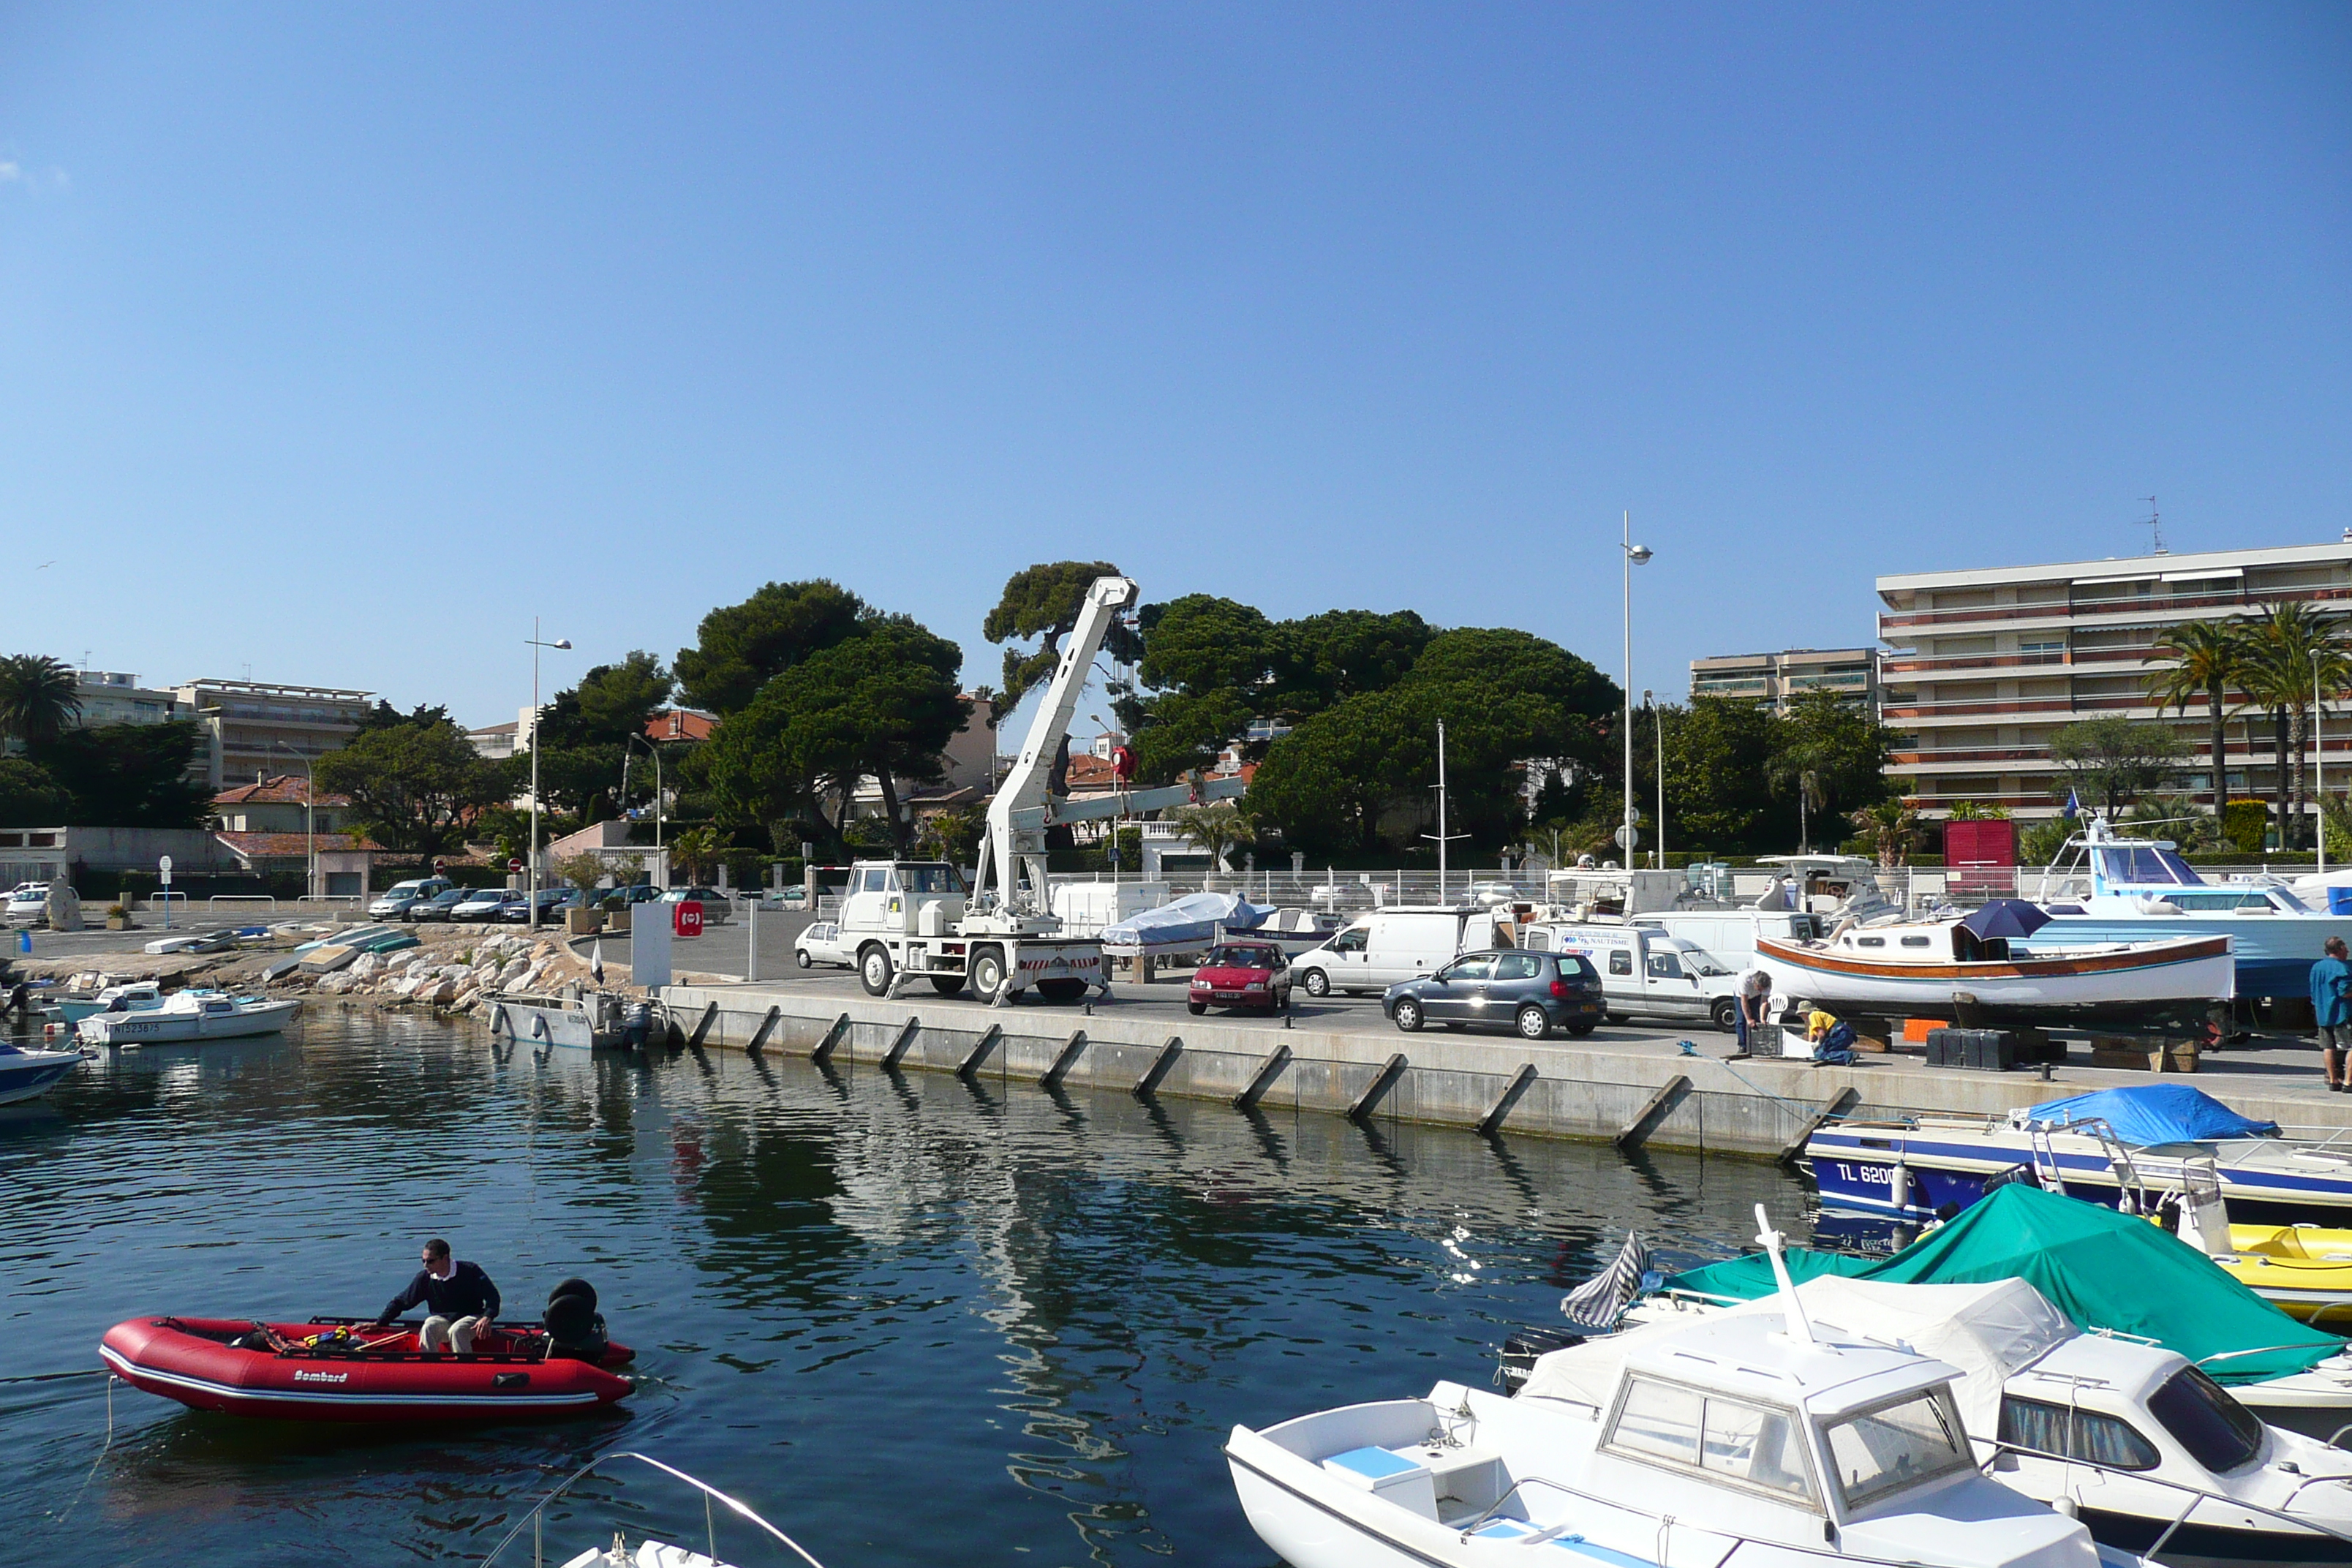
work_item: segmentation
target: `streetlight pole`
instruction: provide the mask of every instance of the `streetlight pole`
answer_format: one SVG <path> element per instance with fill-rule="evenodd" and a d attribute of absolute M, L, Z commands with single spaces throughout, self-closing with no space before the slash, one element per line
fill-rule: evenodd
<path fill-rule="evenodd" d="M 303 764 L 305 778 L 306 862 L 306 894 L 315 898 L 319 893 L 315 845 L 315 788 L 311 774 L 311 762 L 281 740 L 273 739 L 271 743 L 274 748 L 285 751 Z"/>
<path fill-rule="evenodd" d="M 569 639 L 540 640 L 541 618 L 534 616 L 533 637 L 528 641 L 533 648 L 533 701 L 531 707 L 530 742 L 531 768 L 530 804 L 530 840 L 527 862 L 527 927 L 535 933 L 540 922 L 540 907 L 538 903 L 540 848 L 540 748 L 538 744 L 537 725 L 541 715 L 540 697 L 540 647 L 570 650 L 572 646 Z"/>
<path fill-rule="evenodd" d="M 2326 826 L 2324 774 L 2324 694 L 2322 690 L 2320 664 L 2324 649 L 2315 648 L 2312 653 L 2314 675 L 2314 744 L 2316 868 L 2318 874 L 2324 877 L 2327 868 L 2326 849 L 2325 837 Z"/>
<path fill-rule="evenodd" d="M 657 746 L 641 735 L 632 734 L 630 738 L 632 742 L 645 746 L 653 760 L 656 774 L 656 849 L 663 848 L 663 791 L 661 762 Z"/>
<path fill-rule="evenodd" d="M 1664 828 L 1664 817 L 1663 711 L 1654 702 L 1652 691 L 1645 689 L 1643 692 L 1644 704 L 1652 708 L 1655 723 L 1657 796 L 1656 830 L 1656 867 L 1663 870 L 1665 847 Z"/>
<path fill-rule="evenodd" d="M 1625 674 L 1623 725 L 1624 729 L 1623 799 L 1623 865 L 1633 867 L 1637 812 L 1633 803 L 1632 681 L 1633 670 L 1630 605 L 1630 579 L 1633 567 L 1648 562 L 1654 553 L 1645 546 L 1634 546 L 1630 540 L 1630 510 L 1622 513 L 1623 536 L 1622 540 L 1623 647 Z"/>

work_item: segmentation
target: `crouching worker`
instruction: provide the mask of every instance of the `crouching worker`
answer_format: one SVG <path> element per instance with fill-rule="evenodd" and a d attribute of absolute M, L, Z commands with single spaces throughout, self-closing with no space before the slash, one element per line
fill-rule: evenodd
<path fill-rule="evenodd" d="M 428 1353 L 453 1348 L 460 1354 L 472 1352 L 478 1339 L 490 1331 L 502 1304 L 496 1286 L 478 1264 L 453 1260 L 448 1241 L 436 1237 L 425 1243 L 421 1257 L 423 1267 L 402 1292 L 391 1300 L 376 1320 L 379 1326 L 387 1325 L 415 1306 L 425 1305 L 429 1312 L 419 1332 L 419 1347 Z"/>
<path fill-rule="evenodd" d="M 1819 1009 L 1809 1013 L 1807 1037 L 1813 1046 L 1811 1059 L 1812 1066 L 1853 1066 L 1856 1060 L 1855 1047 L 1859 1037 L 1852 1025 Z"/>

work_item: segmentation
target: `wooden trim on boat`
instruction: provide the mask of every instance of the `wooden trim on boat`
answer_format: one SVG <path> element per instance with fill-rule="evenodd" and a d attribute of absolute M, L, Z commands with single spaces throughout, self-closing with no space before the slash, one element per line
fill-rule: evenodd
<path fill-rule="evenodd" d="M 1822 949 L 1798 947 L 1772 938 L 1758 937 L 1755 946 L 1759 955 L 1806 969 L 1873 978 L 1937 980 L 2020 978 L 2074 975 L 2156 968 L 2228 954 L 2230 939 L 2225 935 L 2138 947 L 2075 958 L 2031 959 L 2023 962 L 1939 963 L 1900 963 L 1855 958 Z"/>

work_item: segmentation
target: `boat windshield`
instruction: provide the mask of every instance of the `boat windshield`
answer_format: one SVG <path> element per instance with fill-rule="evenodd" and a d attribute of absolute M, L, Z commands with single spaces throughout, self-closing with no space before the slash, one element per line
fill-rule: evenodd
<path fill-rule="evenodd" d="M 2195 1366 L 2183 1366 L 2147 1399 L 2148 1411 L 2205 1468 L 2217 1473 L 2231 1471 L 2254 1459 L 2261 1451 L 2263 1426 L 2254 1415 Z"/>
<path fill-rule="evenodd" d="M 2102 875 L 2109 883 L 2201 886 L 2203 880 L 2176 852 L 2155 844 L 2128 842 L 2098 846 L 2095 852 Z"/>
<path fill-rule="evenodd" d="M 1949 1393 L 1937 1388 L 1836 1423 L 1826 1431 L 1828 1451 L 1848 1506 L 1858 1507 L 1924 1481 L 1973 1466 Z"/>

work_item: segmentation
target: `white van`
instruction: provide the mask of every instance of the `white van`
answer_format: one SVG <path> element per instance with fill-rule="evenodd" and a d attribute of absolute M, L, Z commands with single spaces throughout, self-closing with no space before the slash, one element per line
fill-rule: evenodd
<path fill-rule="evenodd" d="M 1323 944 L 1292 960 L 1293 982 L 1311 996 L 1384 991 L 1391 984 L 1422 976 L 1460 953 L 1496 946 L 1497 923 L 1508 926 L 1508 910 L 1429 906 L 1392 906 L 1363 916 Z"/>
<path fill-rule="evenodd" d="M 1632 920 L 1633 925 L 1661 930 L 1700 947 L 1729 967 L 1743 973 L 1757 966 L 1755 940 L 1760 936 L 1784 942 L 1802 942 L 1826 935 L 1828 918 L 1809 912 L 1724 910 L 1717 910 L 1635 915 Z"/>
<path fill-rule="evenodd" d="M 1535 950 L 1581 953 L 1600 971 L 1610 1022 L 1643 1016 L 1687 1023 L 1706 1022 L 1725 1032 L 1735 1028 L 1738 974 L 1696 943 L 1652 928 L 1618 923 L 1538 923 L 1527 929 L 1520 945 Z"/>

